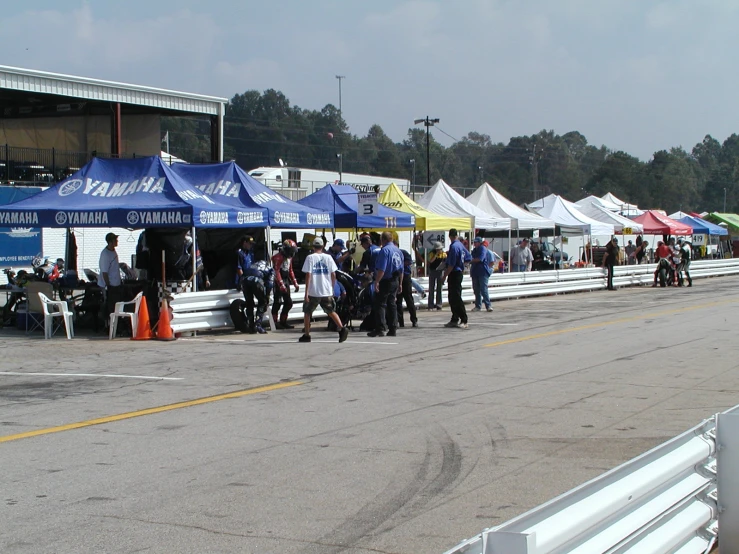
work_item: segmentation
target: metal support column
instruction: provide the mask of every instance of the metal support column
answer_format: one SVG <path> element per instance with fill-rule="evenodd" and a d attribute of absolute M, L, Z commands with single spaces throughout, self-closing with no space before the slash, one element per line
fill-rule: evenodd
<path fill-rule="evenodd" d="M 111 155 L 116 158 L 121 158 L 122 154 L 121 129 L 121 107 L 120 103 L 114 103 L 111 125 Z"/>

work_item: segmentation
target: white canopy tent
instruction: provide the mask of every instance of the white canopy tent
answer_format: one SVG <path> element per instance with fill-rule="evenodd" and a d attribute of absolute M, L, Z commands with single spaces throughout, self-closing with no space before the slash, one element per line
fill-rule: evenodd
<path fill-rule="evenodd" d="M 590 195 L 575 203 L 580 208 L 591 205 L 596 205 L 610 211 L 617 212 L 621 212 L 621 206 L 609 201 L 599 197 L 592 195 Z"/>
<path fill-rule="evenodd" d="M 667 216 L 672 219 L 677 220 L 687 217 L 692 217 L 691 214 L 686 213 L 681 211 L 678 211 L 674 213 Z"/>
<path fill-rule="evenodd" d="M 488 213 L 501 217 L 510 218 L 511 224 L 511 229 L 518 230 L 554 229 L 555 222 L 532 212 L 530 212 L 520 207 L 506 198 L 486 182 L 474 192 L 467 199 L 468 201 Z"/>
<path fill-rule="evenodd" d="M 591 218 L 604 223 L 608 223 L 613 225 L 616 233 L 623 233 L 625 229 L 631 229 L 625 234 L 639 234 L 643 233 L 643 226 L 628 218 L 619 214 L 602 207 L 596 203 L 582 205 L 580 202 L 581 207 L 578 211 Z"/>
<path fill-rule="evenodd" d="M 611 236 L 615 233 L 614 225 L 596 220 L 582 213 L 571 203 L 556 195 L 552 194 L 540 200 L 542 207 L 537 210 L 539 214 L 554 220 L 563 236 L 582 236 L 585 245 L 585 235 L 589 235 L 591 244 L 589 260 L 593 261 L 592 244 L 592 237 L 600 235 Z"/>
<path fill-rule="evenodd" d="M 160 157 L 169 165 L 176 163 L 189 163 L 184 160 L 168 153 L 168 152 L 164 151 L 160 151 Z"/>
<path fill-rule="evenodd" d="M 542 209 L 546 206 L 546 199 L 553 196 L 557 196 L 552 194 L 547 197 L 540 199 L 526 205 L 528 209 L 536 210 L 537 212 Z M 580 205 L 567 200 L 560 196 L 557 197 L 561 200 L 561 202 L 570 208 L 574 209 L 578 209 Z"/>
<path fill-rule="evenodd" d="M 608 192 L 600 198 L 619 207 L 618 210 L 622 215 L 629 216 L 637 216 L 641 215 L 645 212 L 639 209 L 637 205 L 632 204 L 623 201 L 616 197 L 612 193 Z"/>
<path fill-rule="evenodd" d="M 527 206 L 536 210 L 539 214 L 552 220 L 561 228 L 561 231 L 564 236 L 575 236 L 584 234 L 595 235 L 614 235 L 614 225 L 599 221 L 587 216 L 574 207 L 574 204 L 565 200 L 560 196 L 552 194 L 538 201 L 541 206 L 540 208 L 534 208 L 531 204 Z"/>
<path fill-rule="evenodd" d="M 490 214 L 470 202 L 450 187 L 447 183 L 441 179 L 417 201 L 423 207 L 435 213 L 453 217 L 472 217 L 474 229 L 498 230 L 509 230 L 511 226 L 511 218 Z"/>

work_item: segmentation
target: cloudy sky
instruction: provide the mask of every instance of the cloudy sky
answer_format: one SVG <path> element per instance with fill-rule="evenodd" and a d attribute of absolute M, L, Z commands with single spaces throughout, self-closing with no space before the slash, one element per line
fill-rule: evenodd
<path fill-rule="evenodd" d="M 441 118 L 440 128 L 457 139 L 472 131 L 489 134 L 495 142 L 549 128 L 560 134 L 577 129 L 592 143 L 626 151 L 646 160 L 657 150 L 681 145 L 688 150 L 708 133 L 721 141 L 738 130 L 736 96 L 739 74 L 732 62 L 739 50 L 739 3 L 734 0 L 597 0 L 412 0 L 375 0 L 369 3 L 350 0 L 129 0 L 122 2 L 67 0 L 6 0 L 0 22 L 0 64 L 17 66 L 228 97 L 250 89 L 278 89 L 301 108 L 318 109 L 329 103 L 338 104 L 338 75 L 343 75 L 343 114 L 352 132 L 363 136 L 374 122 L 396 141 L 403 140 L 414 119 L 428 116 Z M 435 136 L 447 144 L 451 141 L 436 131 Z"/>

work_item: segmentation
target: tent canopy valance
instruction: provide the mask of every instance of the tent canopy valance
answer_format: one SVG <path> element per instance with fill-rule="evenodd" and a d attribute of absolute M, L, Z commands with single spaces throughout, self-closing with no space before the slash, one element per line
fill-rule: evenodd
<path fill-rule="evenodd" d="M 574 204 L 565 200 L 559 196 L 552 194 L 538 201 L 541 207 L 536 210 L 539 214 L 554 221 L 561 231 L 562 235 L 567 236 L 575 236 L 585 234 L 601 236 L 610 236 L 614 234 L 614 225 L 598 221 L 582 213 L 574 207 Z"/>
<path fill-rule="evenodd" d="M 509 200 L 497 191 L 488 183 L 484 183 L 466 199 L 486 212 L 497 216 L 511 219 L 511 228 L 515 230 L 555 229 L 555 225 L 554 221 L 543 217 L 541 215 L 525 210 Z"/>
<path fill-rule="evenodd" d="M 197 165 L 185 164 L 175 164 L 169 169 L 199 191 L 220 202 L 238 209 L 237 218 L 245 219 L 250 216 L 244 210 L 266 210 L 266 217 L 261 226 L 288 229 L 315 228 L 330 228 L 334 226 L 333 214 L 326 210 L 303 205 L 287 198 L 257 181 L 233 162 Z"/>
<path fill-rule="evenodd" d="M 107 159 L 95 158 L 69 178 L 27 199 L 0 208 L 0 225 L 54 227 L 121 227 L 125 228 L 190 227 L 210 228 L 263 227 L 267 225 L 268 217 L 266 208 L 246 206 L 238 208 L 203 193 L 186 182 L 156 155 L 148 158 L 124 159 Z"/>
<path fill-rule="evenodd" d="M 694 235 L 701 235 L 724 236 L 729 234 L 727 229 L 707 221 L 701 218 L 686 215 L 676 220 L 692 227 Z"/>
<path fill-rule="evenodd" d="M 497 216 L 481 209 L 463 197 L 441 179 L 419 199 L 418 204 L 433 212 L 453 217 L 468 217 L 472 218 L 474 228 L 490 230 L 508 230 L 512 227 L 510 217 Z"/>
<path fill-rule="evenodd" d="M 472 229 L 473 223 L 469 217 L 452 217 L 438 214 L 428 210 L 405 195 L 395 183 L 392 183 L 383 193 L 380 197 L 380 203 L 395 210 L 415 215 L 416 229 L 423 230 L 447 230 L 453 228 L 462 230 L 467 229 Z"/>
<path fill-rule="evenodd" d="M 674 220 L 653 210 L 648 210 L 641 215 L 633 218 L 633 221 L 640 223 L 643 227 L 645 234 L 656 235 L 693 235 L 692 227 Z"/>
<path fill-rule="evenodd" d="M 334 220 L 334 227 L 339 230 L 368 229 L 388 229 L 392 228 L 407 229 L 414 229 L 416 221 L 413 215 L 406 212 L 395 210 L 379 204 L 379 214 L 359 214 L 358 196 L 359 192 L 351 186 L 328 184 L 310 195 L 300 200 L 299 205 L 326 210 L 331 213 Z M 333 226 L 324 226 L 328 229 Z"/>

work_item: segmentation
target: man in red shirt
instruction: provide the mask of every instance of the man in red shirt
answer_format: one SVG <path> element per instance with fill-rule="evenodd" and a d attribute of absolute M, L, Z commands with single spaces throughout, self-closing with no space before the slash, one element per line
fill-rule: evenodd
<path fill-rule="evenodd" d="M 294 286 L 296 293 L 300 290 L 293 271 L 292 262 L 293 257 L 297 254 L 298 249 L 296 243 L 290 239 L 286 239 L 278 251 L 272 258 L 272 263 L 275 273 L 275 279 L 274 300 L 272 308 L 272 314 L 278 329 L 291 329 L 295 326 L 289 325 L 287 320 L 289 312 L 293 305 L 290 292 L 290 283 Z M 282 312 L 278 319 L 281 304 L 282 306 Z"/>
<path fill-rule="evenodd" d="M 658 266 L 654 273 L 654 278 L 653 287 L 657 287 L 657 280 L 659 272 L 659 261 L 664 258 L 669 260 L 672 253 L 670 248 L 665 244 L 661 241 L 658 241 L 658 245 L 655 254 L 655 261 L 657 262 Z"/>

